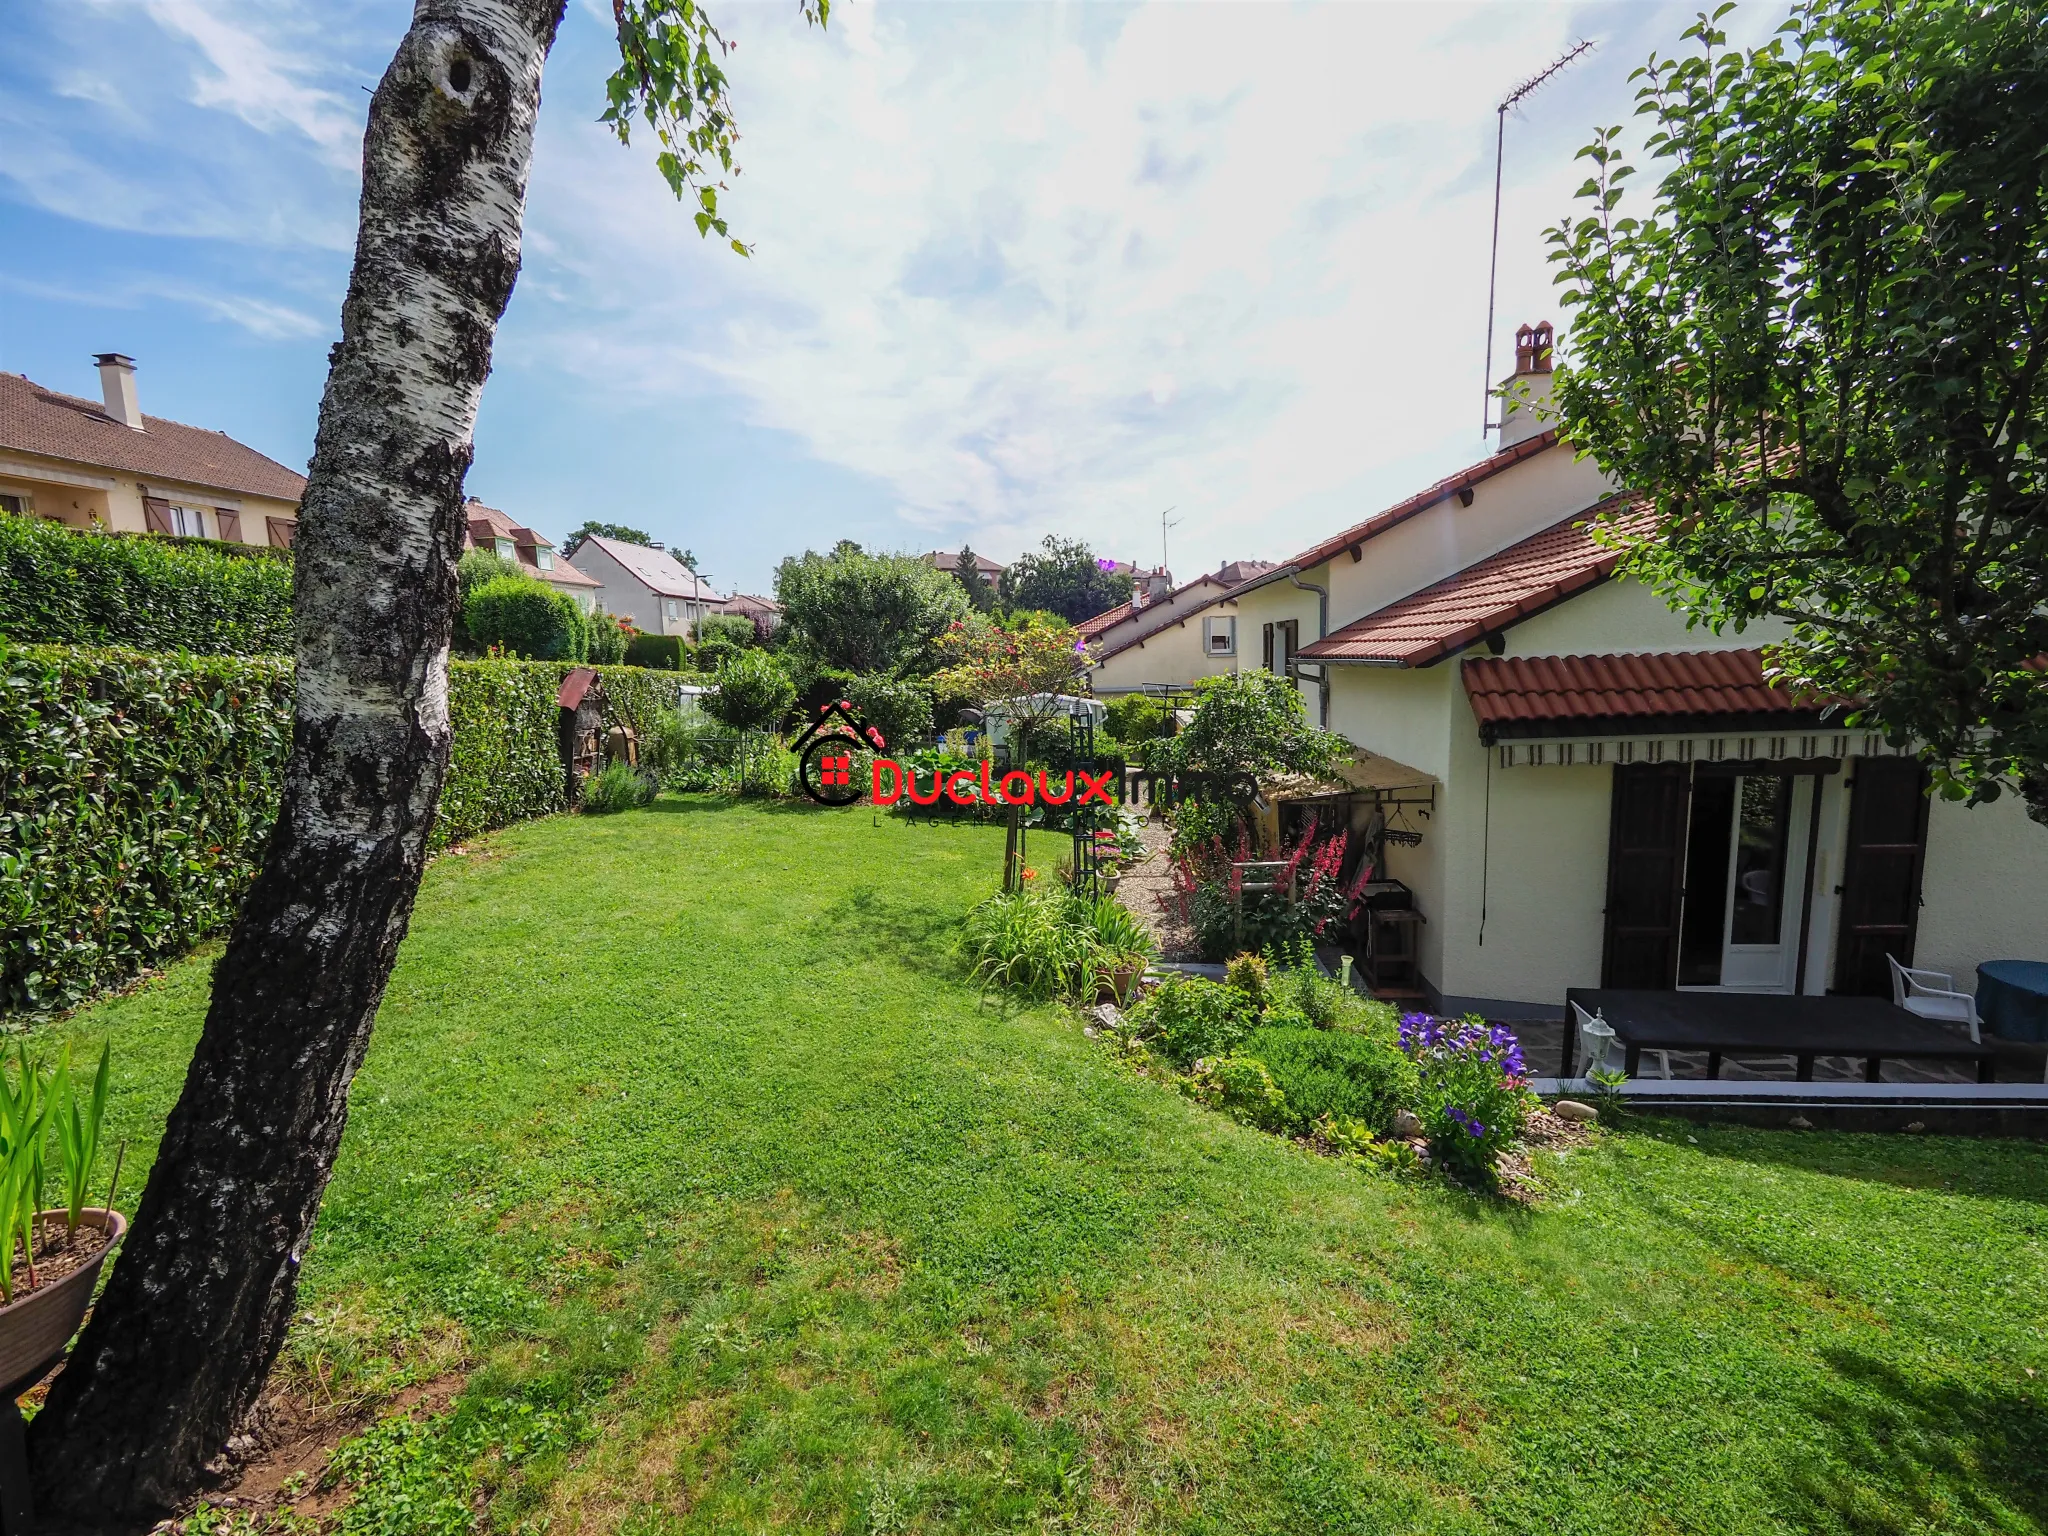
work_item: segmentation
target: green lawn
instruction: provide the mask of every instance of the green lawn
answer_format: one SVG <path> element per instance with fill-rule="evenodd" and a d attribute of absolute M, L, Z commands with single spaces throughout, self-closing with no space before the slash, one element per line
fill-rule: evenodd
<path fill-rule="evenodd" d="M 981 1006 L 950 951 L 960 915 L 998 872 L 1000 831 L 874 823 L 872 816 L 665 799 L 642 813 L 530 823 L 432 867 L 387 1000 L 316 1237 L 287 1369 L 302 1389 L 370 1393 L 462 1364 L 470 1384 L 448 1416 L 375 1432 L 356 1448 L 352 1530 L 464 1530 L 479 1486 L 499 1526 L 558 1531 L 1845 1532 L 2048 1531 L 2048 1151 L 2042 1145 L 1651 1127 L 1547 1163 L 1556 1197 L 1535 1213 L 1340 1165 L 1222 1120 L 1124 1067 L 1057 1010 Z M 206 997 L 209 955 L 63 1025 L 75 1037 L 115 1036 L 119 1132 L 149 1144 L 175 1094 Z"/>

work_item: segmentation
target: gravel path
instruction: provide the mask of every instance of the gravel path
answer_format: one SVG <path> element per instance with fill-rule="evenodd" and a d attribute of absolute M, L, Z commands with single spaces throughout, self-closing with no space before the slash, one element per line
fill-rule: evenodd
<path fill-rule="evenodd" d="M 1120 899 L 1151 930 L 1158 946 L 1159 959 L 1197 961 L 1200 957 L 1191 929 L 1180 919 L 1171 884 L 1171 869 L 1166 852 L 1172 832 L 1162 821 L 1146 821 L 1141 832 L 1147 855 L 1125 873 L 1116 892 Z"/>

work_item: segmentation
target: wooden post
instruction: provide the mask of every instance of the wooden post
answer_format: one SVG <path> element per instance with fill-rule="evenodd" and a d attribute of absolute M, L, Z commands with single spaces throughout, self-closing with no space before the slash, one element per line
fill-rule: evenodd
<path fill-rule="evenodd" d="M 1020 846 L 1022 830 L 1020 806 L 1013 804 L 1008 807 L 1006 818 L 1006 845 L 1004 862 L 1003 889 L 1006 893 L 1018 890 L 1022 887 Z"/>

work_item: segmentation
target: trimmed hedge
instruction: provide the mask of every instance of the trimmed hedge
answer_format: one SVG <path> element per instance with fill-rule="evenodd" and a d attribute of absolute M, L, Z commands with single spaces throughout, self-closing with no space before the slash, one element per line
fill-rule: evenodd
<path fill-rule="evenodd" d="M 154 652 L 185 650 L 216 656 L 288 655 L 292 652 L 291 565 L 288 560 L 230 555 L 204 541 L 174 542 L 162 539 L 83 533 L 35 518 L 0 517 L 0 635 L 25 643 L 131 647 Z"/>
<path fill-rule="evenodd" d="M 70 1006 L 88 993 L 174 955 L 231 920 L 258 866 L 274 818 L 292 735 L 292 667 L 282 658 L 203 657 L 53 646 L 16 646 L 0 640 L 0 1011 L 43 1011 Z M 450 669 L 454 747 L 432 845 L 438 848 L 493 828 L 564 810 L 555 700 L 566 663 L 458 661 Z M 677 706 L 683 678 L 637 668 L 604 668 L 608 724 L 628 723 L 646 737 L 663 711 Z"/>
<path fill-rule="evenodd" d="M 292 668 L 286 660 L 151 655 L 0 644 L 0 1008 L 40 1010 L 71 1005 L 91 989 L 157 962 L 232 919 L 270 832 L 292 736 Z"/>
<path fill-rule="evenodd" d="M 643 634 L 634 635 L 627 643 L 624 660 L 628 666 L 675 671 L 686 670 L 690 656 L 683 636 Z"/>
<path fill-rule="evenodd" d="M 574 599 L 534 577 L 518 574 L 490 579 L 468 593 L 463 602 L 461 625 L 475 645 L 499 648 L 504 654 L 530 659 L 584 661 L 588 650 L 588 627 L 580 607 Z"/>

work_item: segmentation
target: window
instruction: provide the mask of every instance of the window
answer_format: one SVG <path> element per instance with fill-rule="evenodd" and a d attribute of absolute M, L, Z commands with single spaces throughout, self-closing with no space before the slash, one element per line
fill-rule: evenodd
<path fill-rule="evenodd" d="M 543 546 L 535 546 L 535 559 L 538 570 L 548 571 L 553 569 L 553 554 L 551 549 Z"/>
<path fill-rule="evenodd" d="M 1236 645 L 1235 617 L 1212 617 L 1203 619 L 1205 653 L 1214 656 L 1235 655 Z"/>
<path fill-rule="evenodd" d="M 501 557 L 510 560 L 516 560 L 517 555 L 514 541 L 508 538 L 495 538 L 493 542 L 495 553 Z"/>
<path fill-rule="evenodd" d="M 681 613 L 681 604 L 673 599 L 666 599 L 663 606 L 665 618 L 672 620 L 677 619 Z"/>
<path fill-rule="evenodd" d="M 33 497 L 26 494 L 8 493 L 0 493 L 0 513 L 15 516 L 27 516 L 32 513 L 34 504 Z"/>
<path fill-rule="evenodd" d="M 165 512 L 169 532 L 176 536 L 202 538 L 207 536 L 202 509 L 168 502 Z"/>

